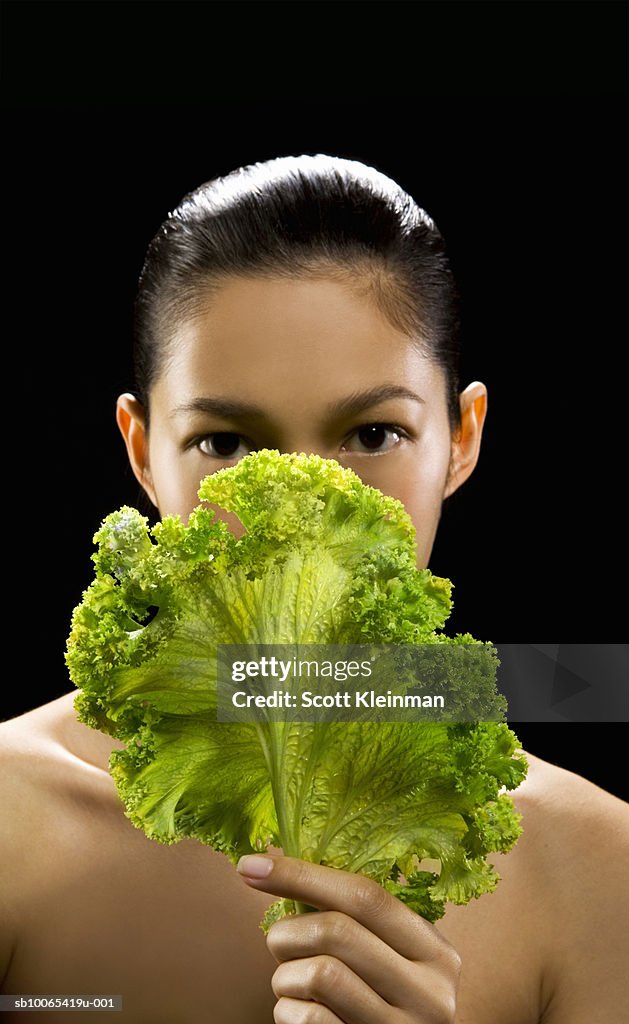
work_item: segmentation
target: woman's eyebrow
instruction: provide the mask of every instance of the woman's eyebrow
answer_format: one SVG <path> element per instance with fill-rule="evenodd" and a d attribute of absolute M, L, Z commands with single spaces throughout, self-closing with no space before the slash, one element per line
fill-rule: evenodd
<path fill-rule="evenodd" d="M 330 404 L 327 409 L 327 413 L 332 416 L 351 415 L 359 412 L 390 399 L 401 398 L 409 399 L 424 405 L 424 399 L 405 386 L 396 384 L 383 384 L 362 392 L 355 392 L 344 398 Z"/>
<path fill-rule="evenodd" d="M 329 416 L 352 415 L 390 399 L 399 398 L 409 399 L 422 404 L 425 400 L 403 385 L 387 384 L 377 386 L 366 391 L 353 393 L 344 398 L 331 403 L 326 410 Z M 170 414 L 170 419 L 184 413 L 199 412 L 226 418 L 248 417 L 263 420 L 270 418 L 265 410 L 256 405 L 225 397 L 204 396 L 196 398 L 189 402 L 175 408 Z"/>

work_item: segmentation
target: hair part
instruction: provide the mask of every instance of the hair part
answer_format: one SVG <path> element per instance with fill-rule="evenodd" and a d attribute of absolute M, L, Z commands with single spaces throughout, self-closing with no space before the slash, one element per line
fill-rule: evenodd
<path fill-rule="evenodd" d="M 357 161 L 320 155 L 279 158 L 245 167 L 208 182 L 186 195 L 170 214 L 149 245 L 139 281 L 134 310 L 134 362 L 137 396 L 144 406 L 148 424 L 151 389 L 168 365 L 169 349 L 178 325 L 204 310 L 214 289 L 226 280 L 236 277 L 288 278 L 326 278 L 364 287 L 386 319 L 444 371 L 449 420 L 453 430 L 460 428 L 459 391 L 460 336 L 458 292 L 440 233 L 433 221 L 398 184 L 379 171 Z"/>

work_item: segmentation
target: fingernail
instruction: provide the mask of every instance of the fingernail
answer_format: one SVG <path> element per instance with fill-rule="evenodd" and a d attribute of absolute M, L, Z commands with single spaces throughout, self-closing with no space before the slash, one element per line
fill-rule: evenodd
<path fill-rule="evenodd" d="M 248 855 L 241 857 L 237 865 L 237 871 L 243 875 L 252 878 L 264 878 L 269 875 L 273 867 L 273 859 L 258 855 Z"/>

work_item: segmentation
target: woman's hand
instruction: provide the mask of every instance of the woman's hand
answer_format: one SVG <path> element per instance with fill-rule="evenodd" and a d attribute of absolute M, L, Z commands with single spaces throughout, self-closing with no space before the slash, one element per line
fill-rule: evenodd
<path fill-rule="evenodd" d="M 320 913 L 308 913 L 282 919 L 272 926 L 267 937 L 268 948 L 280 964 L 272 977 L 272 987 L 278 999 L 274 1012 L 275 1024 L 453 1024 L 461 959 L 435 928 L 369 878 L 283 856 L 253 855 L 241 858 L 237 868 L 249 886 L 319 908 Z"/>

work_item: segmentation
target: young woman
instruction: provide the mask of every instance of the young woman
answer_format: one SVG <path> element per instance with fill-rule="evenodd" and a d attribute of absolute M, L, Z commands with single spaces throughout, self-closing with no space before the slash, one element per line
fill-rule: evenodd
<path fill-rule="evenodd" d="M 77 722 L 72 693 L 2 725 L 2 812 L 5 820 L 0 925 L 0 969 L 5 993 L 121 994 L 128 1024 L 450 1024 L 612 1024 L 628 1013 L 626 982 L 629 875 L 629 815 L 627 805 L 583 779 L 531 757 L 529 776 L 514 796 L 525 830 L 513 853 L 493 859 L 503 877 L 496 891 L 465 907 L 451 907 L 436 926 L 427 923 L 369 879 L 282 856 L 278 849 L 243 859 L 237 873 L 225 857 L 190 839 L 170 847 L 149 840 L 127 820 L 108 771 L 108 754 L 122 744 Z M 116 416 L 135 475 L 160 513 L 190 514 L 201 478 L 260 447 L 319 454 L 352 468 L 363 481 L 403 501 L 417 528 L 419 568 L 428 564 L 443 501 L 467 479 L 477 462 L 487 401 L 484 384 L 458 385 L 457 296 L 441 236 L 431 219 L 391 179 L 360 163 L 321 156 L 282 159 L 242 169 L 198 188 L 168 217 L 149 247 L 136 303 L 136 393 L 119 397 Z M 277 896 L 295 897 L 321 911 L 274 924 L 266 941 L 258 925 L 264 909 Z M 218 510 L 236 533 L 242 532 L 236 517 Z"/>

